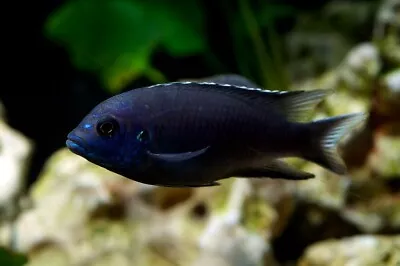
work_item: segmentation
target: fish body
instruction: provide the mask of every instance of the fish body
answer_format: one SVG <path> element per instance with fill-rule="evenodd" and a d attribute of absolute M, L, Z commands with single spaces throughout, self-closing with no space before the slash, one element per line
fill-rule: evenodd
<path fill-rule="evenodd" d="M 326 90 L 304 91 L 269 91 L 257 88 L 249 81 L 239 76 L 217 76 L 210 82 L 197 82 L 189 81 L 168 83 L 134 89 L 109 98 L 95 107 L 68 136 L 66 144 L 71 151 L 102 167 L 136 181 L 152 185 L 182 187 L 194 187 L 218 185 L 217 181 L 228 177 L 280 178 L 300 180 L 313 177 L 313 174 L 300 171 L 283 162 L 280 158 L 289 157 L 300 157 L 314 162 L 338 174 L 344 174 L 347 169 L 335 150 L 337 141 L 352 127 L 365 117 L 361 114 L 353 114 L 324 119 L 307 123 L 301 121 L 330 91 Z"/>

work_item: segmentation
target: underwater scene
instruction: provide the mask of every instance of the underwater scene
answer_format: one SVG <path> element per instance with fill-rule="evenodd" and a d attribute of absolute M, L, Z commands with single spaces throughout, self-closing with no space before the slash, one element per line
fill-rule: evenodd
<path fill-rule="evenodd" d="M 7 84 L 0 89 L 0 266 L 315 266 L 400 266 L 400 0 L 317 0 L 305 1 L 283 0 L 190 0 L 47 0 L 42 2 L 18 3 L 8 9 L 15 15 L 8 22 L 9 31 L 3 33 L 9 62 L 5 62 Z"/>

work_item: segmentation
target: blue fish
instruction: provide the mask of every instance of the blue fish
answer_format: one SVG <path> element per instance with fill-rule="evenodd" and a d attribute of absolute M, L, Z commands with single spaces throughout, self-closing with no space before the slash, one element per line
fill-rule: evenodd
<path fill-rule="evenodd" d="M 290 91 L 272 91 L 262 89 L 245 78 L 237 75 L 221 75 L 209 78 L 205 81 L 188 81 L 167 83 L 134 89 L 116 95 L 100 103 L 68 134 L 66 144 L 71 151 L 95 164 L 133 180 L 146 184 L 173 187 L 198 187 L 219 185 L 218 180 L 234 177 L 249 178 L 276 178 L 298 180 L 313 178 L 314 174 L 298 170 L 281 159 L 288 157 L 298 157 L 315 163 L 341 176 L 346 173 L 346 166 L 337 152 L 337 144 L 341 137 L 364 119 L 365 115 L 361 113 L 347 114 L 309 122 L 303 121 L 322 99 L 332 92 L 332 90 Z"/>

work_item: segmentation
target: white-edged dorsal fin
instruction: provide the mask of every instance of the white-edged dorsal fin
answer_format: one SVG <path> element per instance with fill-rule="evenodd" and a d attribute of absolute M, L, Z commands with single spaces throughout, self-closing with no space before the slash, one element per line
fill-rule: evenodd
<path fill-rule="evenodd" d="M 200 82 L 187 81 L 183 82 L 174 82 L 154 85 L 147 88 L 163 87 L 177 85 L 192 85 L 198 87 L 198 89 L 212 90 L 238 97 L 246 100 L 252 105 L 257 104 L 257 106 L 264 105 L 275 110 L 285 116 L 290 121 L 302 122 L 309 118 L 311 112 L 322 99 L 333 92 L 333 90 L 321 89 L 305 91 L 307 90 L 290 91 L 270 90 L 259 88 L 254 88 L 243 86 L 239 86 L 231 84 L 222 84 L 211 82 Z"/>

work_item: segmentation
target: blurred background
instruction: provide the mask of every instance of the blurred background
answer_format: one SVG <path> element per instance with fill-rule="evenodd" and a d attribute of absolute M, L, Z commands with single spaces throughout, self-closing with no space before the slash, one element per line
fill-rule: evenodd
<path fill-rule="evenodd" d="M 281 266 L 358 265 L 363 266 L 400 265 L 400 0 L 317 0 L 305 1 L 283 0 L 220 0 L 210 1 L 190 0 L 47 0 L 42 2 L 10 3 L 4 6 L 5 29 L 3 33 L 5 80 L 0 90 L 0 247 L 0 265 L 145 265 L 226 265 L 243 266 L 262 265 Z M 64 148 L 66 135 L 99 102 L 113 95 L 134 88 L 165 82 L 189 79 L 201 79 L 220 74 L 241 75 L 267 89 L 292 90 L 335 89 L 336 93 L 325 100 L 315 111 L 313 119 L 359 111 L 369 113 L 368 121 L 342 141 L 340 150 L 350 170 L 349 175 L 340 178 L 312 164 L 296 161 L 297 166 L 317 174 L 316 179 L 298 182 L 282 180 L 227 180 L 218 188 L 183 189 L 163 188 L 143 185 L 106 171 L 69 152 Z"/>

